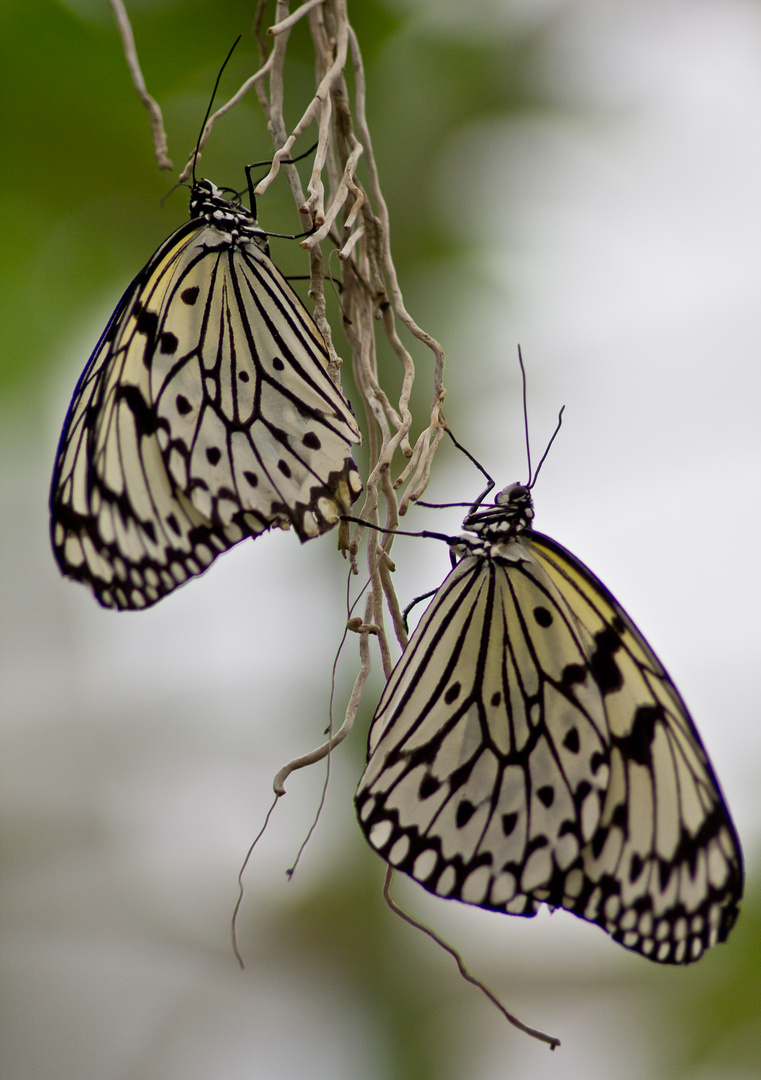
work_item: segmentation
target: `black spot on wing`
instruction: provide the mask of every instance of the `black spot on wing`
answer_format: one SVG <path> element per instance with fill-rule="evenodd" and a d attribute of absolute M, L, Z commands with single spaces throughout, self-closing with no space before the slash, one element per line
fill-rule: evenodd
<path fill-rule="evenodd" d="M 580 748 L 580 741 L 578 729 L 574 727 L 567 732 L 563 739 L 563 746 L 570 752 L 574 754 L 578 753 Z"/>
<path fill-rule="evenodd" d="M 554 800 L 554 788 L 550 785 L 545 785 L 537 789 L 537 795 L 541 803 L 547 808 L 551 806 Z"/>
<path fill-rule="evenodd" d="M 142 308 L 137 317 L 136 324 L 137 331 L 145 335 L 151 341 L 155 340 L 158 327 L 158 315 L 154 312 Z"/>
<path fill-rule="evenodd" d="M 461 685 L 459 682 L 455 682 L 449 687 L 445 693 L 444 698 L 445 703 L 448 705 L 452 704 L 458 697 L 461 691 Z"/>
<path fill-rule="evenodd" d="M 652 744 L 654 739 L 656 724 L 666 720 L 661 705 L 648 705 L 639 707 L 635 714 L 631 730 L 629 734 L 616 740 L 626 760 L 630 760 L 642 765 L 652 767 Z"/>
<path fill-rule="evenodd" d="M 147 436 L 155 434 L 157 427 L 157 419 L 155 413 L 150 408 L 138 388 L 134 386 L 120 386 L 117 392 L 117 399 L 125 402 L 134 416 L 137 430 L 140 435 Z"/>
<path fill-rule="evenodd" d="M 587 675 L 588 669 L 586 666 L 576 663 L 570 663 L 565 666 L 561 674 L 561 684 L 564 688 L 569 689 L 573 686 L 584 682 Z"/>
<path fill-rule="evenodd" d="M 419 795 L 421 800 L 425 800 L 438 791 L 441 785 L 431 774 L 425 774 L 419 786 Z"/>
<path fill-rule="evenodd" d="M 450 778 L 450 788 L 454 792 L 467 783 L 471 775 L 476 759 L 475 757 L 469 761 L 465 762 L 451 773 Z"/>
<path fill-rule="evenodd" d="M 611 693 L 620 689 L 623 683 L 623 678 L 620 670 L 615 660 L 615 654 L 621 647 L 621 635 L 612 623 L 594 636 L 595 647 L 590 659 L 590 667 L 594 678 L 604 695 Z"/>
<path fill-rule="evenodd" d="M 553 617 L 550 611 L 546 607 L 538 606 L 534 608 L 533 614 L 536 622 L 541 627 L 546 628 L 552 625 Z"/>
<path fill-rule="evenodd" d="M 160 342 L 159 347 L 162 354 L 172 355 L 177 351 L 178 345 L 178 340 L 175 334 L 164 330 L 160 336 Z"/>

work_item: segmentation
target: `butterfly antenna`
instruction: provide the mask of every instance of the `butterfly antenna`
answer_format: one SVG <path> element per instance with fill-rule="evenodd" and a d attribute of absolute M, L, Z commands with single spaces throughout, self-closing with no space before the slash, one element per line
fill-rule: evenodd
<path fill-rule="evenodd" d="M 200 144 L 204 129 L 211 113 L 215 97 L 224 71 L 235 49 L 239 43 L 242 35 L 239 35 L 233 44 L 226 57 L 218 73 L 206 113 L 198 137 L 193 158 L 193 181 L 196 182 L 196 178 L 195 169 L 200 150 Z"/>
<path fill-rule="evenodd" d="M 527 487 L 532 488 L 538 477 L 539 473 L 559 432 L 562 425 L 562 417 L 566 406 L 562 406 L 559 412 L 556 427 L 541 458 L 533 478 Z"/>
<path fill-rule="evenodd" d="M 522 381 L 522 391 L 524 431 L 528 469 L 528 481 L 526 486 L 530 489 L 533 485 L 532 474 L 531 450 L 530 446 L 527 401 L 527 379 L 520 343 L 518 346 L 518 355 Z"/>
<path fill-rule="evenodd" d="M 525 442 L 528 467 L 528 481 L 525 488 L 530 489 L 534 487 L 541 469 L 558 434 L 562 425 L 562 418 L 565 406 L 561 407 L 556 427 L 539 462 L 535 474 L 532 469 L 529 433 L 527 399 L 527 380 L 525 367 L 522 356 L 521 346 L 518 344 L 518 356 L 522 379 L 522 387 L 523 409 Z"/>

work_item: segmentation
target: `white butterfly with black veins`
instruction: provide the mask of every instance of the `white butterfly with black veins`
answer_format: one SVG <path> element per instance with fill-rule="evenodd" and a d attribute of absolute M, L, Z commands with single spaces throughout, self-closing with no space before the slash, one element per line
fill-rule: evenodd
<path fill-rule="evenodd" d="M 79 381 L 63 427 L 51 489 L 51 532 L 56 557 L 63 574 L 88 584 L 103 606 L 122 609 L 145 608 L 206 568 L 220 554 L 238 542 L 274 526 L 293 527 L 302 542 L 333 527 L 362 490 L 350 448 L 362 438 L 350 407 L 328 374 L 326 344 L 300 300 L 268 257 L 266 236 L 250 212 L 205 179 L 192 185 L 189 221 L 167 239 L 124 293 Z"/>
<path fill-rule="evenodd" d="M 432 893 L 509 914 L 533 916 L 541 904 L 564 908 L 608 931 L 616 941 L 656 962 L 682 964 L 697 960 L 708 947 L 726 938 L 736 919 L 743 880 L 740 844 L 703 745 L 678 691 L 640 632 L 608 590 L 578 559 L 552 540 L 532 530 L 533 510 L 529 488 L 513 483 L 488 508 L 473 508 L 463 523 L 468 534 L 447 541 L 460 559 L 434 596 L 390 678 L 370 727 L 368 761 L 356 798 L 360 823 L 369 841 L 392 866 L 408 873 Z"/>

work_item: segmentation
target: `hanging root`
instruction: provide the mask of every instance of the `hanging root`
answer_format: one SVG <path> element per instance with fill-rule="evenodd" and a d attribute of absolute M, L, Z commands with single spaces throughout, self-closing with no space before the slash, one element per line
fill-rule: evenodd
<path fill-rule="evenodd" d="M 388 867 L 383 890 L 384 899 L 393 912 L 406 922 L 431 938 L 436 944 L 453 957 L 463 978 L 482 992 L 495 1006 L 510 1024 L 532 1037 L 549 1044 L 551 1051 L 561 1044 L 559 1039 L 527 1025 L 510 1013 L 487 986 L 469 972 L 458 952 L 429 927 L 415 919 L 402 909 L 390 895 L 390 887 L 394 872 L 392 867 Z"/>

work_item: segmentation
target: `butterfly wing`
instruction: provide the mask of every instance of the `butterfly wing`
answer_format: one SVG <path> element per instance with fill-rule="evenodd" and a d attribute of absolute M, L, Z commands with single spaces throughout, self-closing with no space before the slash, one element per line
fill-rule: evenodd
<path fill-rule="evenodd" d="M 362 487 L 348 448 L 361 437 L 349 406 L 327 374 L 328 355 L 323 340 L 304 306 L 266 254 L 253 242 L 232 246 L 212 226 L 201 232 L 192 250 L 184 253 L 159 319 L 150 377 L 151 394 L 159 424 L 159 441 L 172 481 L 207 519 L 258 531 L 271 522 L 292 523 L 302 542 L 330 528 L 346 513 Z M 182 306 L 182 334 L 170 333 L 175 307 Z"/>
<path fill-rule="evenodd" d="M 606 588 L 580 561 L 551 539 L 534 532 L 529 543 L 532 554 L 567 603 L 579 627 L 591 635 L 590 666 L 604 699 L 610 746 L 610 780 L 600 823 L 592 842 L 583 851 L 582 865 L 566 884 L 563 905 L 606 928 L 620 943 L 661 962 L 684 963 L 696 961 L 707 947 L 725 940 L 736 920 L 743 886 L 742 854 L 737 834 L 703 744 L 680 694 L 637 627 Z"/>
<path fill-rule="evenodd" d="M 514 914 L 533 916 L 541 903 L 563 907 L 605 928 L 617 941 L 656 960 L 675 963 L 692 961 L 731 929 L 741 888 L 741 860 L 736 836 L 699 738 L 675 688 L 642 637 L 612 596 L 571 554 L 537 533 L 499 545 L 497 556 L 469 555 L 460 561 L 438 591 L 391 676 L 370 729 L 368 764 L 356 794 L 360 822 L 370 843 L 394 866 L 408 873 L 435 894 Z"/>
<path fill-rule="evenodd" d="M 122 298 L 78 384 L 63 429 L 52 484 L 51 513 L 53 548 L 63 573 L 90 586 L 103 606 L 127 609 L 147 607 L 202 570 L 229 547 L 272 526 L 293 526 L 302 540 L 326 531 L 347 510 L 362 488 L 349 448 L 362 437 L 349 407 L 327 374 L 324 343 L 304 307 L 254 239 L 237 237 L 202 220 L 189 221 L 162 245 Z M 244 213 L 232 206 L 232 217 Z"/>

